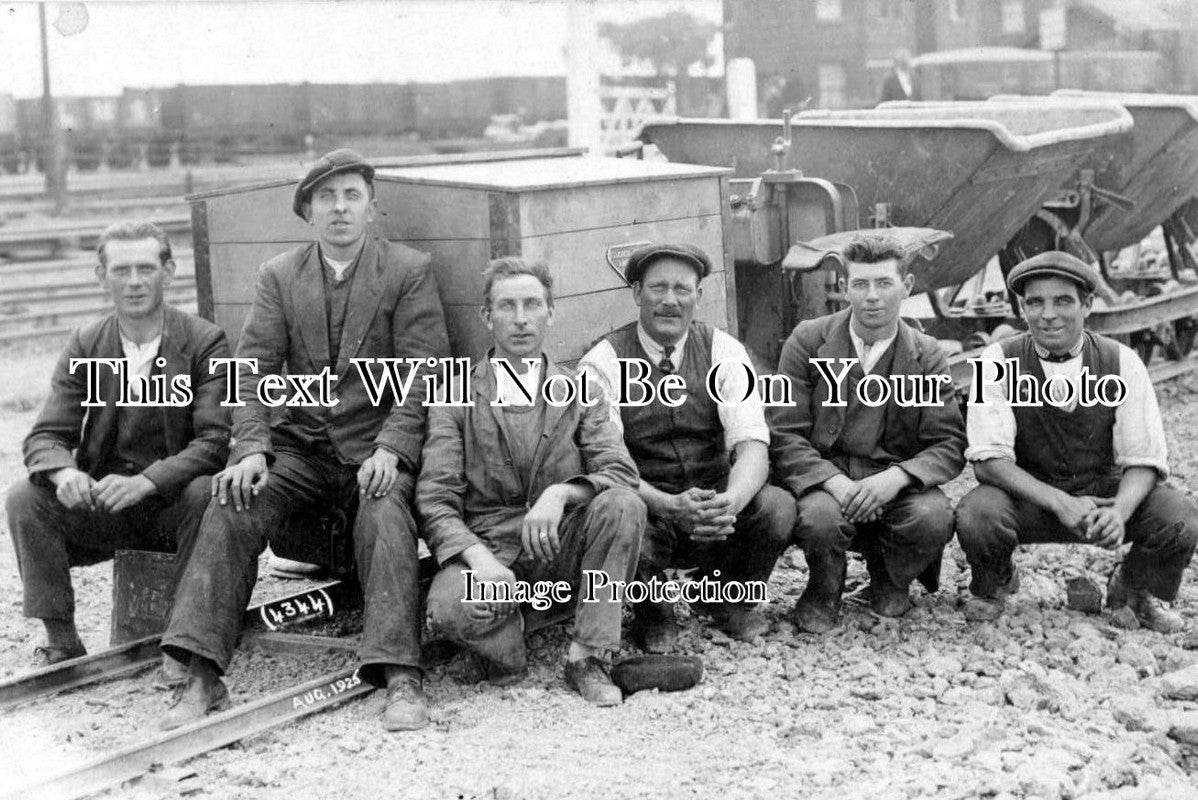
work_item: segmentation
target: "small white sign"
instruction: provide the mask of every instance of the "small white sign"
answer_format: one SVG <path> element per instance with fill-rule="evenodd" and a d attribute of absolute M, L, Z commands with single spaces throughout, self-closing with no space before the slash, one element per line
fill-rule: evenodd
<path fill-rule="evenodd" d="M 1040 13 L 1039 22 L 1040 49 L 1052 51 L 1065 49 L 1067 44 L 1066 25 L 1066 8 L 1061 5 L 1044 8 Z"/>

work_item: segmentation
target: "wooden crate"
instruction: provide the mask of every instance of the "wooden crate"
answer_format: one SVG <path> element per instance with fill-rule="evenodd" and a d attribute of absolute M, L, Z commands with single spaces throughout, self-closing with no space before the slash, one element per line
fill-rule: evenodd
<path fill-rule="evenodd" d="M 698 318 L 725 329 L 736 332 L 735 293 L 724 216 L 730 170 L 659 162 L 584 157 L 572 153 L 556 157 L 527 157 L 499 161 L 452 163 L 378 169 L 375 181 L 378 235 L 431 254 L 455 356 L 481 357 L 490 340 L 477 312 L 482 300 L 482 273 L 491 258 L 514 254 L 547 260 L 555 279 L 555 322 L 546 341 L 546 351 L 561 362 L 575 362 L 596 338 L 636 317 L 631 293 L 616 269 L 637 244 L 671 240 L 695 243 L 711 255 L 715 271 L 704 282 Z M 312 229 L 290 211 L 294 181 L 279 181 L 194 195 L 191 199 L 199 311 L 222 326 L 235 343 L 253 298 L 257 266 L 278 252 L 313 239 Z"/>

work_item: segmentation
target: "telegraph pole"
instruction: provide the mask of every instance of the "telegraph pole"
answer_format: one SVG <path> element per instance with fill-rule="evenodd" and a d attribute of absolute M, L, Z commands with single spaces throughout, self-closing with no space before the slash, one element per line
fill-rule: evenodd
<path fill-rule="evenodd" d="M 570 0 L 567 11 L 568 27 L 568 40 L 566 49 L 568 138 L 570 146 L 588 147 L 592 154 L 601 154 L 602 148 L 600 113 L 601 109 L 599 64 L 600 52 L 594 0 Z"/>
<path fill-rule="evenodd" d="M 43 149 L 43 166 L 47 193 L 53 202 L 54 214 L 59 216 L 66 207 L 66 186 L 64 166 L 64 150 L 62 136 L 58 126 L 56 109 L 51 91 L 46 14 L 46 3 L 41 1 L 38 5 L 41 51 L 41 59 L 43 86 L 42 105 L 44 134 Z"/>

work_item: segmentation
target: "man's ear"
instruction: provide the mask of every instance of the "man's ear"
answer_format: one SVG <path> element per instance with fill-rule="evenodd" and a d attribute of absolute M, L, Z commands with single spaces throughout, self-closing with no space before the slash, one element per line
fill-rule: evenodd
<path fill-rule="evenodd" d="M 98 262 L 94 268 L 94 273 L 99 284 L 104 287 L 107 287 L 106 271 L 106 267 Z"/>
<path fill-rule="evenodd" d="M 166 282 L 170 282 L 173 278 L 176 272 L 177 266 L 173 259 L 167 259 L 162 265 L 164 271 L 166 275 Z"/>
<path fill-rule="evenodd" d="M 491 312 L 489 307 L 485 305 L 479 306 L 479 316 L 483 323 L 489 331 L 492 330 L 492 325 Z"/>

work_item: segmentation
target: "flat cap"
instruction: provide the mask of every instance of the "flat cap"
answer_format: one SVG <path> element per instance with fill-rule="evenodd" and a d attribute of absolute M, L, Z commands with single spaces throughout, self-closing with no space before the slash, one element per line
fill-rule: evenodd
<path fill-rule="evenodd" d="M 1077 284 L 1084 292 L 1091 293 L 1096 289 L 1098 276 L 1095 269 L 1074 256 L 1061 251 L 1047 251 L 1019 263 L 1009 274 L 1007 280 L 1008 289 L 1022 297 L 1024 287 L 1029 280 L 1036 278 L 1060 278 Z"/>
<path fill-rule="evenodd" d="M 628 283 L 632 284 L 640 281 L 648 267 L 661 258 L 676 258 L 690 265 L 697 272 L 700 281 L 712 272 L 712 264 L 708 256 L 698 247 L 685 243 L 662 243 L 644 247 L 632 253 L 625 268 L 625 277 Z"/>
<path fill-rule="evenodd" d="M 293 212 L 303 218 L 303 205 L 308 202 L 312 191 L 319 183 L 327 178 L 340 173 L 355 172 L 362 174 L 368 183 L 373 180 L 375 170 L 357 151 L 347 148 L 339 148 L 323 155 L 300 181 L 296 188 L 293 200 Z"/>

